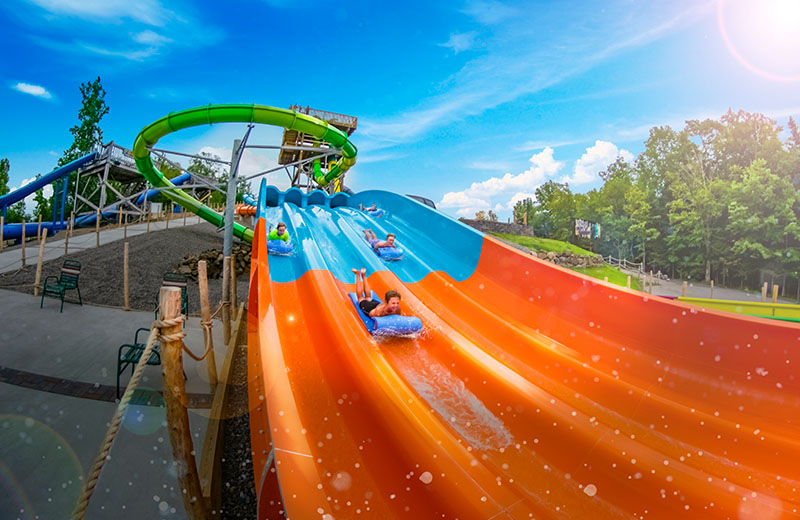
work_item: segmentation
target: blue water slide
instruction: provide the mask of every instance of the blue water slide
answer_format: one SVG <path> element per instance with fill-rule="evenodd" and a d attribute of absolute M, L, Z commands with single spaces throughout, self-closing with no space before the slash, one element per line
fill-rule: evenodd
<path fill-rule="evenodd" d="M 67 225 L 64 219 L 64 209 L 66 198 L 66 180 L 71 173 L 95 160 L 98 153 L 92 152 L 52 171 L 42 176 L 14 191 L 0 197 L 0 210 L 5 217 L 7 207 L 16 203 L 47 185 L 53 183 L 60 183 L 56 193 L 56 201 L 58 197 L 58 191 L 60 190 L 61 203 L 60 208 L 60 218 L 56 221 L 57 211 L 53 211 L 53 222 L 42 223 L 42 228 L 49 234 L 53 234 Z M 3 231 L 4 240 L 16 240 L 22 237 L 22 224 L 5 224 Z M 25 229 L 26 236 L 35 236 L 38 229 L 38 224 L 26 224 Z"/>
<path fill-rule="evenodd" d="M 297 251 L 293 255 L 269 257 L 270 277 L 275 282 L 292 282 L 309 270 L 328 270 L 340 281 L 349 282 L 353 280 L 352 268 L 366 267 L 369 273 L 377 271 L 393 271 L 404 283 L 415 283 L 431 272 L 444 272 L 456 280 L 465 280 L 473 273 L 477 265 L 482 243 L 482 236 L 463 224 L 411 198 L 384 191 L 366 191 L 351 195 L 340 193 L 330 196 L 319 190 L 305 194 L 295 187 L 283 192 L 272 186 L 265 186 L 263 196 L 259 196 L 259 213 L 265 217 L 269 225 L 274 226 L 280 221 L 284 222 Z M 364 237 L 363 229 L 372 229 L 382 240 L 388 232 L 396 234 L 396 244 L 406 252 L 401 261 L 387 261 L 380 258 L 372 249 Z M 375 218 L 360 210 L 359 205 L 374 202 L 386 210 L 388 216 Z M 441 255 L 442 250 L 468 252 L 457 255 Z"/>

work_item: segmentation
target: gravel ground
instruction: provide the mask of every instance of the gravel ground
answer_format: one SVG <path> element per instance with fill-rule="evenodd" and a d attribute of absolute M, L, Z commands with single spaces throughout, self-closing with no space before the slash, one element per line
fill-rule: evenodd
<path fill-rule="evenodd" d="M 248 405 L 247 380 L 247 352 L 245 348 L 239 348 L 234 359 L 229 391 L 228 412 L 230 418 L 225 421 L 224 446 L 222 456 L 222 494 L 221 517 L 228 519 L 254 519 L 257 515 L 257 502 L 251 453 Z"/>
<path fill-rule="evenodd" d="M 163 274 L 174 270 L 185 255 L 196 254 L 222 245 L 222 237 L 211 224 L 204 223 L 182 228 L 177 228 L 129 237 L 129 276 L 131 308 L 138 310 L 153 310 Z M 120 240 L 102 246 L 70 254 L 68 258 L 80 261 L 82 266 L 79 285 L 84 303 L 89 303 L 121 307 L 123 303 L 123 257 L 124 241 Z M 32 286 L 18 287 L 22 285 L 32 285 L 35 280 L 36 265 L 30 265 L 21 270 L 0 275 L 0 287 L 17 290 L 32 294 Z M 199 289 L 196 282 L 188 282 L 189 314 L 200 315 Z M 221 279 L 209 279 L 209 296 L 212 312 L 218 305 L 221 295 Z M 49 275 L 58 276 L 64 257 L 43 263 L 42 280 Z M 237 280 L 237 293 L 240 302 L 246 300 L 249 283 L 249 276 L 240 276 Z"/>

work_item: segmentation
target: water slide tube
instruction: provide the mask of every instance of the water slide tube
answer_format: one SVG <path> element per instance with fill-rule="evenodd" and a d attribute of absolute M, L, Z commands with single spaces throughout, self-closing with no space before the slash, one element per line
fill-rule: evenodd
<path fill-rule="evenodd" d="M 142 129 L 135 140 L 133 148 L 133 156 L 140 172 L 154 187 L 165 187 L 173 185 L 155 166 L 150 155 L 149 148 L 155 145 L 163 136 L 181 129 L 202 125 L 229 122 L 256 123 L 277 126 L 306 133 L 341 149 L 342 158 L 339 162 L 329 168 L 328 172 L 315 177 L 316 182 L 321 186 L 325 186 L 343 174 L 355 163 L 357 150 L 346 134 L 326 122 L 313 117 L 290 110 L 260 105 L 234 104 L 204 106 L 173 112 Z M 191 212 L 219 227 L 224 226 L 224 217 L 181 190 L 168 190 L 164 195 Z M 253 231 L 234 222 L 234 235 L 248 242 L 252 241 Z"/>
<path fill-rule="evenodd" d="M 615 519 L 795 519 L 800 508 L 800 381 L 796 368 L 800 360 L 800 326 L 736 315 L 652 296 L 593 279 L 524 254 L 411 199 L 383 191 L 328 195 L 267 187 L 261 190 L 254 237 L 248 312 L 248 382 L 252 449 L 260 518 L 306 518 Z M 366 267 L 371 288 L 379 295 L 392 288 L 401 292 L 403 313 L 420 317 L 425 329 L 417 338 L 375 338 L 365 327 L 348 295 L 354 291 L 353 267 Z M 402 262 L 383 262 L 365 247 L 361 230 L 370 227 L 380 234 L 392 232 L 402 239 L 407 254 Z M 289 258 L 267 255 L 265 237 L 270 222 L 285 221 L 297 247 Z M 374 202 L 387 209 L 387 217 L 373 218 L 358 209 L 359 203 Z"/>
<path fill-rule="evenodd" d="M 25 199 L 26 197 L 47 185 L 67 178 L 71 173 L 95 160 L 97 155 L 94 151 L 46 174 L 14 191 L 0 197 L 0 211 L 5 215 L 7 207 Z M 55 219 L 51 222 L 42 222 L 42 229 L 47 231 L 48 235 L 54 234 L 65 227 L 67 223 L 64 219 L 63 210 L 66 190 L 62 190 L 61 212 L 60 220 L 55 220 L 56 215 L 52 215 Z M 22 224 L 11 224 L 5 223 L 3 231 L 4 240 L 20 239 L 22 235 Z M 38 223 L 26 223 L 25 228 L 25 236 L 36 236 L 38 228 Z"/>

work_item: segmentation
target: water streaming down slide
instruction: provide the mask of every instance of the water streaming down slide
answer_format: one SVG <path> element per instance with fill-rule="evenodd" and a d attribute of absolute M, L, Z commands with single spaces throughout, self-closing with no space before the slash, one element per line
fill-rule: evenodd
<path fill-rule="evenodd" d="M 255 231 L 236 225 L 235 235 L 254 244 L 248 311 L 248 380 L 252 450 L 260 518 L 385 518 L 536 519 L 699 518 L 776 519 L 798 517 L 800 478 L 800 384 L 795 369 L 800 360 L 800 329 L 796 325 L 711 311 L 621 288 L 558 267 L 512 249 L 407 197 L 382 191 L 342 194 L 282 192 L 261 185 Z M 172 130 L 228 120 L 297 126 L 320 138 L 332 131 L 315 119 L 270 107 L 223 104 L 173 113 L 143 130 L 133 148 L 138 167 L 153 185 L 168 185 L 153 166 L 146 149 Z M 354 290 L 353 267 L 367 267 L 371 288 L 380 294 L 392 288 L 401 291 L 404 312 L 421 317 L 426 330 L 419 336 L 375 339 L 364 329 L 347 294 Z M 371 252 L 360 230 L 371 227 L 379 236 L 392 231 L 407 255 L 399 262 L 384 262 Z M 265 232 L 278 221 L 285 221 L 296 247 L 291 256 L 268 256 Z M 179 190 L 166 195 L 219 226 L 222 217 Z M 346 166 L 355 161 L 355 148 L 333 131 L 336 145 L 348 150 Z M 376 219 L 356 208 L 376 203 L 387 215 Z"/>
<path fill-rule="evenodd" d="M 694 308 L 607 284 L 527 256 L 405 197 L 380 191 L 330 198 L 320 194 L 280 193 L 269 187 L 263 193 L 254 241 L 249 316 L 251 430 L 261 519 L 285 510 L 289 518 L 413 517 L 420 518 L 790 518 L 798 506 L 800 403 L 796 373 L 800 327 Z M 353 289 L 352 267 L 366 266 L 372 288 L 380 294 L 392 287 L 402 293 L 404 312 L 422 317 L 426 332 L 418 337 L 375 340 L 363 328 L 346 294 Z M 360 233 L 365 226 L 381 234 L 393 231 L 408 254 L 401 262 L 383 262 L 372 253 Z M 266 257 L 263 232 L 278 219 L 286 222 L 298 247 L 293 257 Z M 356 207 L 374 201 L 389 214 L 374 220 Z"/>

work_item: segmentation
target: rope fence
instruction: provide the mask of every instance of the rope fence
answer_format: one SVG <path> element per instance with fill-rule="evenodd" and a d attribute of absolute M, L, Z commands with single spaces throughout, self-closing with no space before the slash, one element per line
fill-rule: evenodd
<path fill-rule="evenodd" d="M 134 373 L 119 403 L 114 417 L 88 475 L 78 502 L 70 517 L 73 520 L 82 520 L 85 516 L 88 505 L 104 465 L 110 458 L 109 454 L 116 436 L 120 428 L 122 418 L 126 411 L 135 389 L 141 378 L 145 367 L 156 344 L 156 340 L 165 341 L 177 341 L 186 336 L 183 332 L 166 336 L 161 334 L 161 328 L 171 327 L 179 325 L 186 321 L 186 316 L 179 316 L 173 319 L 157 320 L 153 322 L 147 344 L 135 368 Z"/>

